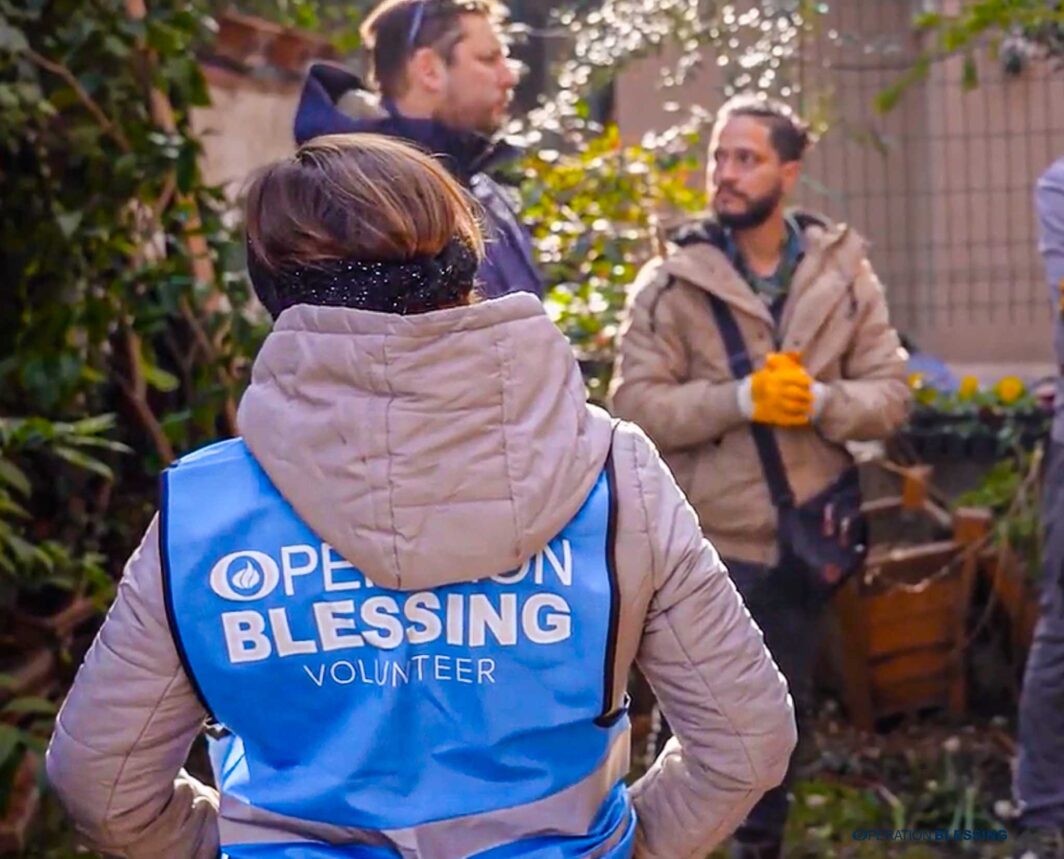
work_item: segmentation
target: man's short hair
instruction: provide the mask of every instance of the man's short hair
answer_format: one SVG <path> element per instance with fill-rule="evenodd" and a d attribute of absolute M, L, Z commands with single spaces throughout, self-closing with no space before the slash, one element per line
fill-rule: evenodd
<path fill-rule="evenodd" d="M 742 116 L 758 119 L 768 126 L 770 133 L 770 142 L 782 162 L 801 161 L 814 141 L 809 125 L 804 121 L 785 103 L 760 94 L 744 94 L 732 98 L 719 109 L 714 127 L 714 139 L 729 119 Z"/>
<path fill-rule="evenodd" d="M 506 15 L 506 6 L 498 0 L 383 0 L 367 17 L 360 29 L 363 43 L 370 55 L 370 76 L 383 95 L 391 99 L 402 94 L 406 86 L 406 69 L 410 58 L 418 48 L 431 47 L 448 63 L 452 61 L 454 50 L 462 37 L 461 19 L 466 15 L 483 15 L 499 21 Z"/>

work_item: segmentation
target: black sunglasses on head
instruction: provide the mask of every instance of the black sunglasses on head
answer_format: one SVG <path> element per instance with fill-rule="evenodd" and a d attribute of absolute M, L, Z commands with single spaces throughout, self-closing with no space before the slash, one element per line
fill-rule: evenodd
<path fill-rule="evenodd" d="M 407 37 L 407 52 L 412 51 L 414 47 L 424 19 L 425 11 L 427 4 L 427 0 L 416 0 L 415 6 L 415 10 L 412 16 L 411 23 Z"/>
<path fill-rule="evenodd" d="M 412 4 L 414 7 L 406 40 L 406 49 L 408 53 L 413 51 L 423 25 L 427 8 L 431 2 L 440 2 L 440 0 L 417 0 Z M 456 2 L 451 4 L 459 11 L 477 12 L 477 8 L 474 4 L 466 2 Z"/>

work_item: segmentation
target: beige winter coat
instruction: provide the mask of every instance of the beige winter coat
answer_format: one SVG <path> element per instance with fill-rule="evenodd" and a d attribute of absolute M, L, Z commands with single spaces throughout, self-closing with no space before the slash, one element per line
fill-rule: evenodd
<path fill-rule="evenodd" d="M 755 369 L 775 347 L 773 319 L 767 307 L 734 269 L 723 250 L 711 242 L 699 241 L 672 248 L 670 253 L 647 264 L 636 280 L 620 337 L 619 354 L 611 390 L 613 412 L 640 425 L 655 442 L 699 516 L 703 530 L 724 557 L 765 564 L 777 561 L 776 517 L 749 427 L 738 403 L 737 386 L 706 293 L 715 293 L 731 306 Z M 889 320 L 884 292 L 867 259 L 864 240 L 848 226 L 810 224 L 805 228 L 805 256 L 797 268 L 781 318 L 782 351 L 800 351 L 807 372 L 825 385 L 826 402 L 814 427 L 775 430 L 790 483 L 799 503 L 826 487 L 852 460 L 840 445 L 844 441 L 885 439 L 906 420 L 910 398 L 906 377 L 906 355 Z"/>
<path fill-rule="evenodd" d="M 255 458 L 305 521 L 378 585 L 413 590 L 513 569 L 546 545 L 578 511 L 601 471 L 611 444 L 611 419 L 585 403 L 584 385 L 569 347 L 534 297 L 520 294 L 477 305 L 408 318 L 335 308 L 293 307 L 282 314 L 255 363 L 252 384 L 238 411 L 242 432 Z M 678 739 L 631 789 L 638 820 L 636 857 L 700 859 L 735 828 L 762 793 L 782 780 L 795 739 L 793 712 L 784 682 L 712 546 L 703 539 L 695 516 L 644 434 L 625 424 L 612 433 L 618 503 L 617 571 L 621 596 L 614 702 L 621 703 L 630 666 L 636 659 L 652 683 Z M 47 758 L 48 777 L 84 834 L 102 849 L 125 857 L 216 859 L 220 827 L 237 826 L 212 790 L 180 771 L 205 715 L 179 662 L 164 613 L 157 526 L 153 523 L 125 572 L 115 604 L 61 712 Z M 584 830 L 591 822 L 583 805 L 549 818 L 538 807 L 508 815 L 509 836 Z M 394 844 L 406 859 L 459 859 L 474 852 L 460 844 Z M 617 779 L 627 770 L 627 741 L 611 764 Z"/>

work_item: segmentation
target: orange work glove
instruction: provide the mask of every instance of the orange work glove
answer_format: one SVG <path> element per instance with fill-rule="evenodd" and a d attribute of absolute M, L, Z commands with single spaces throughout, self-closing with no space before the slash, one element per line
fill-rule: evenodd
<path fill-rule="evenodd" d="M 769 353 L 766 357 L 766 367 L 780 368 L 781 367 L 802 367 L 801 353 L 794 351 L 789 352 L 775 352 Z"/>
<path fill-rule="evenodd" d="M 795 353 L 770 353 L 763 368 L 753 373 L 750 378 L 751 419 L 756 422 L 784 426 L 805 426 L 811 422 L 814 410 L 813 380 L 801 366 L 799 356 Z"/>

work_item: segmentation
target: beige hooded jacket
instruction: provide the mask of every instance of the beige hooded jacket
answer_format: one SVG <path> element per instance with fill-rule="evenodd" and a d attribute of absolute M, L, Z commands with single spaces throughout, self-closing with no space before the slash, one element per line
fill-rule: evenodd
<path fill-rule="evenodd" d="M 774 323 L 768 308 L 739 275 L 721 248 L 711 241 L 692 241 L 647 264 L 634 284 L 611 390 L 614 413 L 640 425 L 657 445 L 700 518 L 703 530 L 724 557 L 768 565 L 777 561 L 776 516 L 750 429 L 738 403 L 737 386 L 706 293 L 714 293 L 730 304 L 754 367 L 762 366 L 768 353 L 777 348 Z M 865 241 L 848 226 L 825 224 L 803 216 L 805 249 L 782 312 L 780 350 L 799 352 L 808 374 L 823 384 L 823 407 L 813 427 L 777 429 L 776 435 L 791 486 L 799 504 L 825 488 L 853 461 L 843 446 L 844 441 L 887 439 L 906 421 L 911 397 L 906 380 L 906 354 L 890 321 L 884 291 L 867 260 Z"/>
<path fill-rule="evenodd" d="M 303 520 L 379 585 L 410 590 L 469 580 L 516 567 L 547 544 L 577 512 L 603 467 L 612 440 L 617 478 L 618 529 L 617 560 L 621 598 L 614 698 L 620 704 L 630 666 L 638 659 L 678 737 L 631 790 L 639 822 L 636 856 L 659 859 L 700 859 L 735 828 L 763 792 L 781 781 L 795 740 L 794 718 L 786 687 L 714 549 L 703 539 L 695 516 L 646 437 L 630 425 L 613 428 L 607 414 L 586 405 L 583 383 L 569 348 L 534 296 L 516 296 L 409 318 L 336 308 L 295 307 L 283 312 L 255 363 L 251 385 L 240 406 L 239 423 L 250 450 Z M 156 523 L 127 565 L 115 603 L 61 711 L 47 758 L 48 777 L 83 833 L 103 851 L 135 859 L 215 859 L 221 827 L 249 824 L 229 819 L 215 792 L 181 770 L 205 716 L 179 661 L 165 617 Z M 457 844 L 426 841 L 393 846 L 408 859 L 460 859 L 472 852 Z M 559 824 L 532 808 L 508 815 L 509 834 L 534 835 Z M 626 748 L 615 765 L 617 778 L 627 770 Z M 591 822 L 582 818 L 564 823 L 576 829 Z"/>

